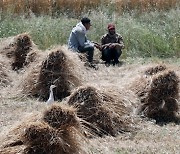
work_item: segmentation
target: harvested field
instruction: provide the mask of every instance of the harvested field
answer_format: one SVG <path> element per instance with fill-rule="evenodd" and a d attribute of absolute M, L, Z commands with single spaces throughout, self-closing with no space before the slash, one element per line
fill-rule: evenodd
<path fill-rule="evenodd" d="M 58 47 L 60 48 L 54 49 L 54 50 L 49 52 L 49 53 L 46 57 L 43 55 L 40 62 L 35 65 L 32 66 L 26 73 L 24 78 L 27 80 L 23 83 L 22 91 L 27 95 L 40 98 L 42 100 L 47 100 L 49 96 L 49 88 L 51 84 L 55 84 L 56 86 L 54 93 L 56 99 L 62 100 L 64 98 L 70 95 L 72 89 L 77 86 L 81 85 L 80 79 L 77 70 L 78 66 L 77 65 L 76 66 L 74 61 L 79 59 L 75 58 L 73 59 L 69 57 L 73 55 L 68 55 L 68 53 L 67 49 L 63 47 Z M 28 55 L 29 59 L 33 58 L 33 52 L 32 55 Z"/>
<path fill-rule="evenodd" d="M 43 115 L 37 114 L 32 115 L 31 119 L 27 119 L 22 123 L 15 128 L 10 132 L 9 133 L 4 140 L 0 150 L 1 153 L 16 153 L 17 151 L 21 153 L 42 153 L 47 154 L 52 153 L 56 154 L 62 153 L 66 154 L 83 152 L 80 146 L 83 141 L 84 140 L 79 127 L 80 122 L 76 115 L 76 113 L 74 109 L 66 106 L 54 105 L 53 106 L 46 110 L 44 114 Z M 58 117 L 60 121 L 57 121 L 56 116 L 59 115 L 65 115 L 62 117 Z M 73 121 L 74 122 L 66 120 L 64 123 L 64 118 L 71 119 L 75 120 Z M 52 123 L 56 123 L 57 128 L 53 126 Z M 52 120 L 51 118 L 52 116 L 56 117 Z"/>
<path fill-rule="evenodd" d="M 11 80 L 5 67 L 4 68 L 4 64 L 0 62 L 0 87 L 3 86 L 1 87 L 5 87 L 10 84 Z"/>
<path fill-rule="evenodd" d="M 153 75 L 158 73 L 159 72 L 166 70 L 166 66 L 164 65 L 157 65 L 159 66 L 152 67 L 146 70 L 145 73 L 147 75 Z"/>
<path fill-rule="evenodd" d="M 117 136 L 119 132 L 125 132 L 129 131 L 128 124 L 130 123 L 130 119 L 129 121 L 122 116 L 127 116 L 131 113 L 128 113 L 128 109 L 124 103 L 119 98 L 119 100 L 112 96 L 112 95 L 101 92 L 95 88 L 90 86 L 86 86 L 88 87 L 81 87 L 74 92 L 70 97 L 68 101 L 68 104 L 75 106 L 77 108 L 78 116 L 85 120 L 85 121 L 89 123 L 85 123 L 89 129 L 89 130 L 92 134 L 96 134 L 100 136 L 107 135 Z"/>
<path fill-rule="evenodd" d="M 90 153 L 97 154 L 101 153 L 106 154 L 129 153 L 178 153 L 180 149 L 179 136 L 180 138 L 180 127 L 178 121 L 180 114 L 180 90 L 180 86 L 179 82 L 180 74 L 180 64 L 178 59 L 176 63 L 168 60 L 162 64 L 162 60 L 156 61 L 146 61 L 146 63 L 139 59 L 136 60 L 136 64 L 130 62 L 125 58 L 122 66 L 108 67 L 98 63 L 99 69 L 95 70 L 90 68 L 86 69 L 83 64 L 77 56 L 69 52 L 66 47 L 61 46 L 43 53 L 31 51 L 27 54 L 29 61 L 22 71 L 17 72 L 12 70 L 8 65 L 10 61 L 5 61 L 5 69 L 3 63 L 3 69 L 11 79 L 11 84 L 1 88 L 0 95 L 0 104 L 1 108 L 0 113 L 0 123 L 1 127 L 0 136 L 0 153 L 6 154 L 19 153 L 68 153 Z M 59 91 L 55 89 L 55 100 L 60 100 L 58 103 L 47 107 L 46 101 L 49 94 L 49 87 L 52 83 L 59 87 Z M 61 84 L 67 84 L 68 95 L 62 88 L 67 87 Z M 158 125 L 162 121 L 167 125 Z M 26 97 L 28 96 L 37 96 L 35 97 Z M 39 102 L 39 98 L 43 100 Z M 170 119 L 165 117 L 171 117 Z"/>
<path fill-rule="evenodd" d="M 179 111 L 178 98 L 179 100 L 179 78 L 175 72 L 170 70 L 166 70 L 166 66 L 160 66 L 162 65 L 151 68 L 145 71 L 146 76 L 147 75 L 152 75 L 149 77 L 144 77 L 139 78 L 138 83 L 136 80 L 132 88 L 141 100 L 141 104 L 139 106 L 138 113 L 150 118 L 155 119 L 157 123 L 162 122 L 171 122 L 169 121 L 179 122 L 179 117 L 177 117 L 177 115 Z"/>

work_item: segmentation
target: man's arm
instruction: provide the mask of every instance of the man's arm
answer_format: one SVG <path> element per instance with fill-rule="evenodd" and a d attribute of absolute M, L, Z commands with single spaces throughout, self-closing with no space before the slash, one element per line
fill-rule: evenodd
<path fill-rule="evenodd" d="M 94 42 L 93 42 L 95 47 L 101 51 L 112 44 L 112 43 L 105 44 L 103 45 L 98 44 L 100 43 Z"/>
<path fill-rule="evenodd" d="M 95 47 L 101 51 L 102 50 L 102 46 L 98 43 L 93 41 Z"/>
<path fill-rule="evenodd" d="M 109 46 L 109 48 L 114 48 L 121 49 L 119 50 L 126 48 L 124 47 L 123 38 L 119 35 L 118 34 L 118 38 L 116 43 L 111 43 Z"/>
<path fill-rule="evenodd" d="M 85 34 L 80 31 L 75 31 L 74 33 L 77 40 L 80 46 L 83 47 L 86 41 L 86 38 Z"/>
<path fill-rule="evenodd" d="M 106 35 L 103 35 L 101 39 L 102 50 L 110 46 L 112 43 L 108 43 L 105 41 L 106 37 Z"/>
<path fill-rule="evenodd" d="M 115 45 L 117 48 L 124 49 L 125 48 L 122 36 L 119 35 L 118 38 L 118 43 L 115 43 Z"/>

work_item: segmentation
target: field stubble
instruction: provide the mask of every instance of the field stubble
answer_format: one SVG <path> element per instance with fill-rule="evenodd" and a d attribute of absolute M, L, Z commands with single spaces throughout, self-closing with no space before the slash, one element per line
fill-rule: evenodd
<path fill-rule="evenodd" d="M 146 121 L 146 119 L 141 119 L 135 114 L 134 117 L 138 123 L 138 131 L 131 133 L 127 133 L 121 134 L 116 137 L 112 137 L 108 136 L 103 138 L 93 138 L 88 141 L 88 145 L 85 150 L 95 154 L 103 153 L 101 154 L 135 153 L 178 153 L 180 145 L 179 143 L 180 133 L 180 126 L 172 123 L 162 126 L 157 125 L 152 121 Z M 91 69 L 88 70 L 81 68 L 81 73 L 83 84 L 93 86 L 100 90 L 108 91 L 112 91 L 121 92 L 121 95 L 124 94 L 127 104 L 129 101 L 130 105 L 134 99 L 135 102 L 136 97 L 128 93 L 129 85 L 134 82 L 135 79 L 141 77 L 147 68 L 161 64 L 166 64 L 177 73 L 180 78 L 180 70 L 179 72 L 180 64 L 177 58 L 177 63 L 172 63 L 172 59 L 164 61 L 155 59 L 152 59 L 144 61 L 144 59 L 126 59 L 121 67 L 106 67 L 102 64 L 99 65 L 99 70 L 95 70 Z M 1 100 L 1 112 L 0 116 L 1 122 L 1 130 L 0 135 L 2 139 L 8 134 L 9 130 L 16 126 L 23 119 L 28 116 L 34 115 L 46 109 L 44 102 L 40 102 L 36 99 L 18 98 L 16 94 L 14 97 L 13 92 L 17 90 L 10 86 L 2 89 L 0 94 Z M 19 75 L 14 72 L 13 84 L 14 82 L 15 86 L 22 79 Z"/>
<path fill-rule="evenodd" d="M 137 123 L 138 131 L 131 133 L 127 133 L 121 134 L 116 137 L 110 137 L 98 138 L 90 139 L 86 150 L 92 153 L 105 153 L 109 154 L 128 153 L 178 153 L 180 150 L 180 145 L 179 141 L 180 137 L 180 126 L 172 123 L 162 126 L 156 125 L 154 121 L 145 121 L 148 119 L 142 119 L 136 115 L 133 115 Z M 99 64 L 99 70 L 88 69 L 88 70 L 83 67 L 78 68 L 79 70 L 79 75 L 81 75 L 83 85 L 90 85 L 100 90 L 111 92 L 121 93 L 127 105 L 137 105 L 133 103 L 139 100 L 129 91 L 129 86 L 138 78 L 144 75 L 144 73 L 147 68 L 161 64 L 166 64 L 170 69 L 175 71 L 179 78 L 180 76 L 180 67 L 179 58 L 161 60 L 157 58 L 152 59 L 134 58 L 127 58 L 121 60 L 125 61 L 121 67 L 115 67 L 111 66 L 106 68 L 103 64 Z M 35 114 L 41 112 L 46 109 L 44 102 L 40 102 L 35 99 L 30 99 L 20 94 L 19 96 L 17 95 L 19 92 L 19 86 L 25 78 L 23 78 L 23 74 L 27 71 L 26 69 L 17 73 L 11 70 L 10 71 L 9 60 L 2 56 L 1 55 L 0 61 L 5 61 L 6 65 L 7 71 L 11 78 L 10 84 L 6 87 L 2 87 L 0 93 L 0 103 L 1 107 L 0 114 L 1 123 L 0 141 L 8 134 L 9 130 L 16 126 L 23 119 L 27 116 L 30 116 Z M 13 38 L 8 38 L 0 44 L 2 48 L 6 47 L 9 43 L 13 41 Z M 95 58 L 99 59 L 99 54 L 95 54 Z M 177 101 L 180 103 L 180 100 Z"/>

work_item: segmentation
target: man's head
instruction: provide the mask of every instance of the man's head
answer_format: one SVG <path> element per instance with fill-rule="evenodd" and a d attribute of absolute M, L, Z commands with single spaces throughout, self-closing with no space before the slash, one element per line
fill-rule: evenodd
<path fill-rule="evenodd" d="M 107 28 L 110 35 L 114 35 L 115 33 L 115 25 L 111 23 L 107 25 L 109 26 Z"/>
<path fill-rule="evenodd" d="M 81 19 L 81 23 L 85 26 L 86 30 L 89 30 L 91 25 L 91 20 L 89 18 L 85 17 Z"/>

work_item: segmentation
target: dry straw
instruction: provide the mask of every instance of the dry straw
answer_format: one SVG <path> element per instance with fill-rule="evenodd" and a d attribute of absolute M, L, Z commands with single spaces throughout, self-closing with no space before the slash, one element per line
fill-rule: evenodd
<path fill-rule="evenodd" d="M 8 150 L 9 153 L 15 153 L 18 151 L 22 153 L 29 153 L 33 154 L 42 153 L 47 154 L 51 153 L 56 154 L 62 153 L 67 154 L 75 153 L 74 154 L 82 152 L 81 148 L 81 144 L 85 143 L 84 142 L 83 137 L 81 134 L 81 130 L 79 126 L 80 124 L 79 118 L 77 118 L 75 110 L 71 107 L 59 105 L 55 104 L 46 110 L 42 116 L 43 117 L 39 116 L 41 115 L 35 116 L 29 120 L 28 119 L 11 132 L 6 139 L 6 141 L 3 146 L 1 146 L 0 152 L 5 154 Z M 62 117 L 57 117 L 57 115 L 62 115 Z M 56 128 L 55 126 L 51 124 L 56 124 Z M 57 118 L 52 118 L 52 117 L 56 117 Z"/>
<path fill-rule="evenodd" d="M 146 75 L 153 75 L 158 73 L 159 72 L 163 71 L 167 69 L 166 65 L 156 65 L 158 66 L 148 68 L 145 72 Z"/>
<path fill-rule="evenodd" d="M 173 121 L 177 123 L 178 119 L 176 115 L 179 110 L 178 104 L 179 94 L 179 78 L 174 71 L 168 70 L 165 66 L 161 67 L 160 66 L 156 66 L 156 67 L 148 69 L 150 71 L 146 71 L 146 73 L 149 72 L 149 74 L 153 74 L 152 71 L 156 75 L 152 75 L 148 77 L 139 79 L 139 82 L 136 81 L 136 83 L 134 86 L 139 84 L 140 83 L 138 87 L 137 85 L 134 89 L 141 101 L 141 103 L 139 107 L 139 113 L 144 115 L 150 118 L 152 118 L 156 120 L 156 122 L 166 122 Z M 160 68 L 158 73 L 157 73 L 158 68 Z M 162 70 L 165 69 L 164 71 Z"/>
<path fill-rule="evenodd" d="M 27 54 L 32 50 L 33 42 L 31 41 L 31 37 L 27 34 L 21 34 L 14 37 L 13 42 L 9 43 L 6 47 L 5 46 L 2 52 L 1 50 L 1 54 L 6 55 L 7 58 L 9 58 L 11 66 L 13 70 L 18 70 L 24 67 L 26 59 Z"/>
<path fill-rule="evenodd" d="M 2 39 L 0 43 L 0 81 L 1 86 L 5 87 L 9 85 L 18 85 L 19 88 L 18 81 L 19 81 L 21 85 L 22 82 L 21 77 L 23 73 L 28 71 L 29 67 L 32 65 L 36 65 L 41 59 L 42 56 L 43 58 L 44 53 L 37 49 L 36 45 L 33 42 L 28 34 L 24 33 L 13 37 L 5 38 L 7 39 Z M 14 87 L 15 91 L 11 93 L 13 93 L 13 95 L 16 95 L 17 91 L 17 87 L 18 86 Z"/>
<path fill-rule="evenodd" d="M 115 7 L 114 7 L 117 12 L 122 12 L 124 10 L 132 10 L 137 9 L 139 11 L 143 12 L 148 11 L 153 9 L 160 10 L 165 10 L 176 7 L 177 4 L 178 6 L 178 0 L 165 0 L 167 1 L 163 0 L 128 0 L 130 1 L 124 0 L 111 0 Z"/>
<path fill-rule="evenodd" d="M 12 80 L 11 79 L 9 75 L 8 76 L 8 72 L 6 68 L 5 69 L 5 64 L 4 63 L 0 61 L 0 87 L 5 87 L 10 84 Z"/>
<path fill-rule="evenodd" d="M 62 127 L 60 126 L 66 127 L 64 126 L 69 127 L 74 126 L 78 127 L 79 126 L 78 119 L 76 116 L 76 111 L 75 109 L 71 107 L 63 106 L 63 109 L 62 107 L 57 105 L 53 105 L 51 108 L 45 111 L 43 117 L 43 121 L 44 121 L 50 125 L 52 127 L 57 129 Z"/>
<path fill-rule="evenodd" d="M 86 121 L 84 124 L 88 128 L 91 133 L 92 134 L 96 134 L 100 136 L 105 135 L 110 135 L 115 136 L 120 132 L 129 131 L 129 126 L 128 128 L 129 121 L 122 117 L 126 114 L 126 108 L 124 104 L 119 100 L 112 96 L 105 93 L 101 92 L 95 88 L 90 86 L 86 86 L 88 87 L 81 87 L 76 90 L 70 97 L 68 101 L 68 104 L 73 105 L 77 108 L 77 112 L 79 117 Z"/>
<path fill-rule="evenodd" d="M 78 64 L 82 62 L 77 61 L 78 57 L 73 53 L 72 52 L 67 50 L 66 48 L 61 46 L 53 50 L 51 50 L 47 57 L 42 56 L 43 61 L 41 61 L 35 65 L 31 67 L 25 75 L 24 78 L 23 88 L 23 92 L 27 94 L 28 95 L 38 97 L 43 100 L 47 100 L 49 96 L 49 88 L 51 84 L 55 84 L 56 86 L 54 93 L 55 98 L 60 100 L 64 98 L 69 95 L 70 95 L 71 91 L 74 87 L 79 86 L 81 83 L 79 78 L 79 74 L 81 74 L 77 72 Z"/>
<path fill-rule="evenodd" d="M 92 10 L 97 8 L 98 7 L 106 6 L 112 8 L 117 12 L 121 12 L 125 10 L 132 10 L 137 9 L 137 10 L 142 12 L 147 11 L 152 9 L 165 10 L 176 7 L 179 3 L 179 0 L 128 0 L 130 1 L 124 0 L 92 0 L 90 1 L 84 0 L 35 0 L 37 1 L 31 0 L 25 0 L 27 1 L 21 0 L 3 0 L 0 4 L 0 9 L 4 12 L 10 12 L 18 14 L 29 14 L 32 12 L 36 14 L 55 14 L 60 11 L 63 12 L 70 13 L 70 12 L 76 15 L 80 15 L 81 14 L 83 10 Z"/>

